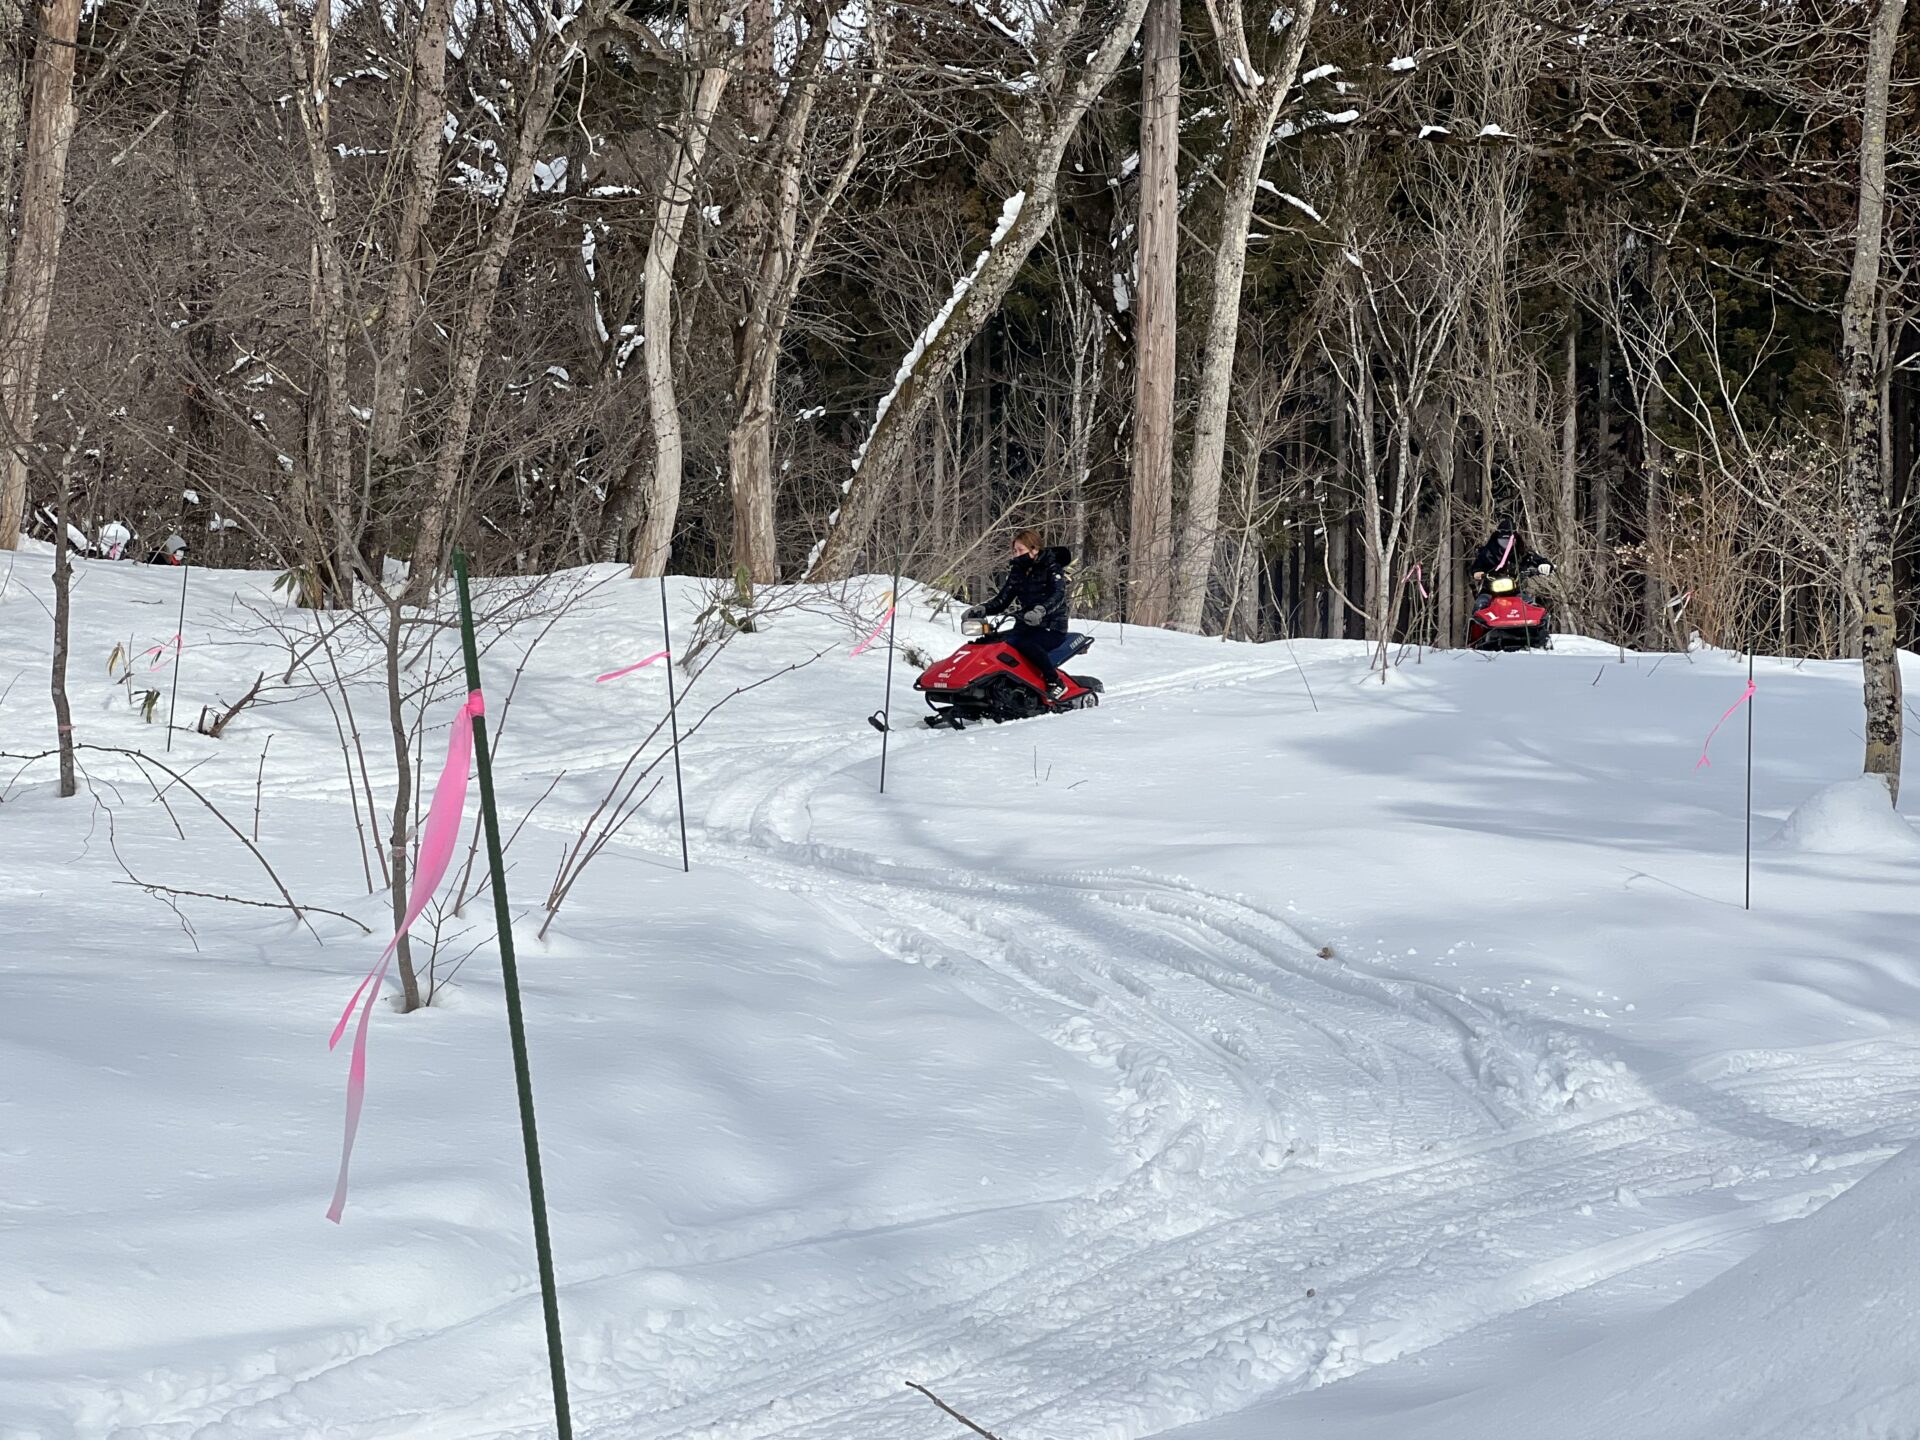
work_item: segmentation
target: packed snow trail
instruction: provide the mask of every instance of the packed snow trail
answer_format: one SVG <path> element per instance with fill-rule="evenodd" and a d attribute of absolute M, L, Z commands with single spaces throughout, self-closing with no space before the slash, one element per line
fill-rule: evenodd
<path fill-rule="evenodd" d="M 1720 1269 L 1920 1133 L 1920 996 L 1894 949 L 1915 918 L 1911 860 L 1762 854 L 1768 915 L 1718 905 L 1729 781 L 1683 774 L 1736 666 L 1588 656 L 1434 657 L 1368 681 L 1364 646 L 1247 647 L 1106 626 L 1081 668 L 1108 681 L 1100 709 L 953 736 L 902 729 L 881 798 L 867 729 L 885 655 L 846 656 L 862 626 L 790 612 L 713 660 L 715 693 L 831 648 L 832 656 L 721 709 L 685 748 L 695 873 L 681 876 L 669 797 L 649 808 L 586 875 L 547 942 L 522 957 L 579 1434 L 610 1440 L 931 1440 L 954 1427 L 903 1384 L 918 1379 L 1012 1440 L 1130 1440 L 1399 1362 L 1563 1298 Z M 374 1085 L 346 1228 L 317 1227 L 338 1126 L 338 1074 L 314 1039 L 364 965 L 366 946 L 337 922 L 295 951 L 223 907 L 193 909 L 197 940 L 119 878 L 85 813 L 32 792 L 0 812 L 0 857 L 32 906 L 0 898 L 15 1014 L 0 1019 L 0 1059 L 59 1078 L 68 1106 L 16 1110 L 0 1234 L 25 1242 L 27 1285 L 0 1302 L 2 1440 L 225 1440 L 311 1434 L 487 1440 L 545 1435 L 544 1366 L 494 981 L 476 966 L 433 1012 L 376 1020 Z M 527 670 L 501 750 L 513 888 L 524 907 L 663 697 L 655 672 L 592 688 L 581 656 L 613 662 L 649 633 L 644 595 L 595 591 Z M 385 897 L 355 903 L 348 790 L 326 712 L 309 699 L 271 712 L 274 766 L 291 766 L 262 834 L 308 898 L 380 918 Z M 1826 734 L 1851 697 L 1838 668 L 1762 673 L 1770 722 L 1804 741 L 1762 761 L 1762 804 L 1795 803 L 1834 775 Z M 110 637 L 143 620 L 147 576 L 93 566 L 76 615 Z M 251 804 L 257 749 L 182 738 L 197 782 L 238 810 Z M 201 642 L 248 576 L 188 626 L 197 662 L 250 682 L 249 646 Z M 115 846 L 160 867 L 168 831 L 123 808 Z M 901 640 L 943 654 L 952 631 L 902 611 Z M 76 886 L 93 924 L 59 925 L 43 895 Z M 28 657 L 45 643 L 17 606 L 0 617 Z M 895 676 L 898 721 L 918 714 L 909 667 Z M 107 710 L 126 744 L 153 735 Z"/>

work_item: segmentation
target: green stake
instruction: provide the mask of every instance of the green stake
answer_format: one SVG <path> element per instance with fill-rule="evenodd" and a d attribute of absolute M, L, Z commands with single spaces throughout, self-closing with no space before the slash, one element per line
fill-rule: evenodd
<path fill-rule="evenodd" d="M 484 715 L 475 715 L 472 720 L 475 759 L 492 885 L 528 1177 L 539 1274 L 542 1292 L 558 1440 L 572 1440 L 560 1322 L 523 1018 L 521 1008 L 502 853 Z M 482 689 L 469 590 L 466 555 L 456 548 L 453 559 L 458 592 L 466 676 L 470 692 Z"/>

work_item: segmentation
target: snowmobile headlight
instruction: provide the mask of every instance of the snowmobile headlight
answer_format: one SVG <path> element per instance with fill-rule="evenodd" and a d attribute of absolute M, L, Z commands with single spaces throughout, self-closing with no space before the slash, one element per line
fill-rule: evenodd
<path fill-rule="evenodd" d="M 1512 594 L 1517 587 L 1512 579 L 1503 577 L 1495 579 L 1492 583 L 1491 590 L 1493 594 L 1500 595 Z"/>
<path fill-rule="evenodd" d="M 964 619 L 961 623 L 961 634 L 975 636 L 984 636 L 988 631 L 989 623 L 984 617 L 974 619 Z"/>

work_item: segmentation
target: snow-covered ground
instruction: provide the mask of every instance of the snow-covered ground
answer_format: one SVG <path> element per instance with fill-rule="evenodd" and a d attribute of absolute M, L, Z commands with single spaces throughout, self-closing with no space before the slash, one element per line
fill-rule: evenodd
<path fill-rule="evenodd" d="M 870 583 L 844 615 L 823 595 L 731 640 L 692 685 L 683 723 L 743 684 L 684 747 L 693 872 L 681 873 L 670 780 L 581 877 L 544 941 L 539 910 L 562 852 L 665 703 L 661 666 L 593 683 L 658 648 L 657 590 L 602 571 L 534 650 L 505 713 L 498 760 L 523 980 L 578 1434 L 610 1440 L 908 1440 L 966 1433 L 905 1384 L 918 1381 L 1007 1440 L 1548 1435 L 1719 1436 L 1914 1435 L 1920 1386 L 1896 1366 L 1915 1338 L 1911 1163 L 1804 1220 L 1920 1135 L 1920 840 L 1859 801 L 1859 715 L 1856 667 L 1758 662 L 1754 909 L 1741 909 L 1744 713 L 1727 722 L 1698 770 L 1701 739 L 1746 685 L 1743 658 L 1633 655 L 1567 638 L 1553 655 L 1404 654 L 1383 683 L 1359 644 L 1243 645 L 1105 625 L 1079 669 L 1107 682 L 1101 709 L 961 734 L 898 731 L 877 793 L 882 645 L 850 654 L 883 603 Z M 259 848 L 297 897 L 371 926 L 176 896 L 177 912 L 127 880 L 268 901 L 274 887 L 234 834 L 164 774 L 165 806 L 124 757 L 88 750 L 81 798 L 55 799 L 49 762 L 0 770 L 0 1437 L 9 1440 L 335 1436 L 487 1440 L 548 1434 L 545 1363 L 498 963 L 486 945 L 427 1012 L 374 1017 L 369 1098 L 344 1225 L 323 1220 L 337 1161 L 346 1065 L 326 1034 L 384 938 L 385 895 L 369 895 L 333 706 L 298 678 L 214 740 L 145 723 L 107 672 L 108 654 L 172 636 L 179 571 L 82 562 L 71 684 L 83 744 L 146 747 L 250 834 L 260 775 Z M 261 620 L 312 630 L 255 576 L 195 572 L 181 658 L 181 723 L 290 663 Z M 0 597 L 0 751 L 50 744 L 46 557 L 25 554 Z M 372 674 L 350 686 L 379 810 L 392 805 L 383 693 Z M 492 720 L 538 623 L 517 628 L 486 657 Z M 484 900 L 443 924 L 449 962 L 473 949 L 490 917 Z M 447 684 L 429 707 L 429 782 L 462 688 Z M 915 606 L 901 642 L 943 654 L 957 636 Z M 686 637 L 707 587 L 673 581 L 676 629 Z"/>

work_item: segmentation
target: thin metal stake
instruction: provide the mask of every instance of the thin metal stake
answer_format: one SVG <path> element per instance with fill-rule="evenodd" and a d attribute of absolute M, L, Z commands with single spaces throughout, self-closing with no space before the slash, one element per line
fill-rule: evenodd
<path fill-rule="evenodd" d="M 899 588 L 900 584 L 901 554 L 897 548 L 889 615 L 889 640 L 882 728 L 882 751 L 879 781 L 879 793 L 885 793 L 890 721 L 891 689 L 895 648 L 894 640 L 897 629 L 897 619 L 900 600 Z"/>
<path fill-rule="evenodd" d="M 1751 910 L 1751 869 L 1753 806 L 1752 802 L 1753 784 L 1753 772 L 1754 694 L 1752 689 L 1754 682 L 1754 656 L 1750 649 L 1749 658 L 1749 697 L 1747 707 L 1746 821 L 1745 854 L 1745 893 L 1744 908 Z"/>
<path fill-rule="evenodd" d="M 540 1159 L 528 1057 L 511 926 L 503 858 L 484 714 L 472 717 L 474 752 L 489 862 L 527 1170 L 539 1277 L 542 1294 L 558 1440 L 573 1440 L 554 1269 Z M 478 655 L 472 616 L 466 555 L 456 548 L 453 557 L 459 603 L 466 678 L 470 693 L 481 689 Z"/>
<path fill-rule="evenodd" d="M 677 701 L 675 692 L 674 673 L 676 659 L 673 654 L 670 640 L 666 578 L 664 572 L 659 576 L 662 616 L 663 648 L 667 650 L 666 672 L 680 836 L 683 856 L 683 872 L 691 873 L 687 838 L 679 738 L 677 724 Z"/>
<path fill-rule="evenodd" d="M 165 749 L 170 753 L 177 699 L 179 676 L 184 654 L 184 620 L 187 596 L 188 568 L 187 551 L 183 545 L 181 553 L 182 582 L 180 603 L 176 634 L 176 651 L 174 659 L 168 724 Z"/>

